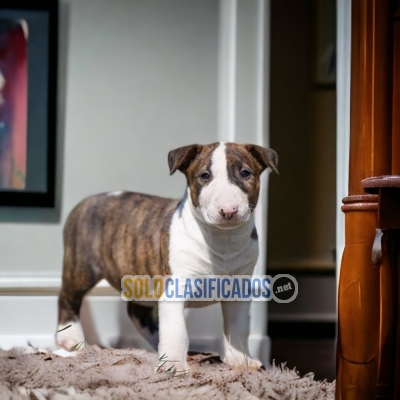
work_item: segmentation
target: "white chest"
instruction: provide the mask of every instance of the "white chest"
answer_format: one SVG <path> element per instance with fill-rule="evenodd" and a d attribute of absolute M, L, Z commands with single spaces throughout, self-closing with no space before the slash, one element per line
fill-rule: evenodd
<path fill-rule="evenodd" d="M 169 263 L 173 275 L 227 274 L 252 274 L 255 265 L 258 257 L 258 241 L 250 237 L 255 223 L 252 218 L 244 225 L 234 229 L 226 230 L 209 227 L 200 223 L 191 212 L 189 205 L 185 202 L 181 209 L 177 210 L 173 217 L 170 230 Z"/>

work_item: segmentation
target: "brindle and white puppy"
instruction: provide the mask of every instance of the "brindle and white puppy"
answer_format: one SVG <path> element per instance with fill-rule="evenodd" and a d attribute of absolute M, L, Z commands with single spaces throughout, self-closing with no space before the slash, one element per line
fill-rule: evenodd
<path fill-rule="evenodd" d="M 259 196 L 260 175 L 268 166 L 276 173 L 278 158 L 275 151 L 255 145 L 247 144 L 242 145 L 221 142 L 208 145 L 194 145 L 182 147 L 170 152 L 167 156 L 171 175 L 178 169 L 187 177 L 187 189 L 181 201 L 129 192 L 116 192 L 89 197 L 76 206 L 69 216 L 64 229 L 64 253 L 62 286 L 59 298 L 59 316 L 58 331 L 71 324 L 70 328 L 57 332 L 56 339 L 58 345 L 69 350 L 84 342 L 84 336 L 79 320 L 79 312 L 84 295 L 104 278 L 119 291 L 121 287 L 121 278 L 125 275 L 200 275 L 207 274 L 252 275 L 258 256 L 258 242 L 253 213 Z M 190 370 L 187 363 L 188 339 L 183 313 L 185 306 L 194 307 L 211 304 L 194 302 L 161 301 L 157 304 L 128 303 L 128 313 L 139 330 L 158 351 L 160 356 L 166 354 L 169 361 L 161 368 L 179 374 Z M 261 367 L 261 362 L 250 357 L 247 345 L 249 330 L 249 301 L 221 301 L 224 321 L 224 348 L 223 361 L 230 365 L 257 368 Z"/>

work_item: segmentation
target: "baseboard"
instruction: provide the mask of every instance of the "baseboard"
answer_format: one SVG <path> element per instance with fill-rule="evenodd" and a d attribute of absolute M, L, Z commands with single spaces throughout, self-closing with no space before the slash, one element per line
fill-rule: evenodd
<path fill-rule="evenodd" d="M 54 335 L 0 335 L 0 349 L 8 350 L 14 347 L 22 347 L 24 348 L 29 347 L 41 349 L 55 349 Z"/>
<path fill-rule="evenodd" d="M 57 319 L 57 295 L 33 296 L 2 295 L 0 299 L 0 348 L 23 347 L 32 346 L 36 348 L 55 349 L 54 335 L 56 331 Z M 81 320 L 86 340 L 90 344 L 96 344 L 102 347 L 128 347 L 143 348 L 150 351 L 154 351 L 133 325 L 126 312 L 126 303 L 117 295 L 111 296 L 89 296 L 84 300 L 81 310 Z M 215 351 L 221 354 L 222 346 L 222 327 L 221 308 L 218 303 L 208 307 L 197 309 L 189 309 L 185 311 L 191 351 Z M 270 339 L 265 336 L 254 335 L 249 338 L 249 345 L 252 356 L 261 360 L 267 366 L 269 365 L 270 351 Z"/>
<path fill-rule="evenodd" d="M 59 293 L 61 285 L 61 275 L 52 273 L 50 274 L 0 274 L 0 296 L 55 296 Z M 103 279 L 92 289 L 89 295 L 94 296 L 114 296 L 120 294 L 116 290 L 109 285 L 107 281 Z"/>

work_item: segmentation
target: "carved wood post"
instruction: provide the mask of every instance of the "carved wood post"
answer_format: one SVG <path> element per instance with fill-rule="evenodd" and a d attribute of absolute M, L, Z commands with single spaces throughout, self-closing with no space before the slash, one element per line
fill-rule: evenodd
<path fill-rule="evenodd" d="M 353 196 L 345 198 L 342 209 L 345 213 L 345 248 L 342 259 L 339 287 L 339 318 L 337 354 L 337 375 L 336 398 L 341 400 L 356 399 L 363 400 L 374 399 L 378 368 L 379 316 L 379 269 L 374 267 L 371 258 L 371 250 L 375 235 L 377 203 L 377 196 Z"/>
<path fill-rule="evenodd" d="M 400 116 L 399 112 L 400 108 L 400 4 L 398 1 L 398 7 L 393 16 L 393 84 L 392 129 L 392 169 L 391 173 L 394 175 L 400 175 Z"/>
<path fill-rule="evenodd" d="M 363 400 L 374 399 L 378 380 L 380 327 L 380 270 L 372 264 L 371 254 L 377 226 L 377 197 L 365 195 L 361 183 L 364 178 L 391 173 L 392 75 L 392 39 L 391 0 L 352 0 L 351 88 L 349 196 L 343 200 L 344 204 L 342 209 L 345 213 L 345 246 L 340 273 L 338 305 L 337 384 L 336 399 L 344 400 L 351 399 Z"/>
<path fill-rule="evenodd" d="M 400 399 L 400 383 L 399 379 L 400 369 L 400 322 L 399 318 L 400 284 L 399 264 L 400 246 L 400 176 L 393 175 L 389 176 L 374 177 L 363 180 L 363 185 L 368 193 L 378 193 L 378 227 L 383 233 L 381 240 L 381 254 L 377 256 L 376 262 L 381 272 L 381 284 L 380 303 L 381 307 L 380 326 L 380 339 L 379 346 L 380 350 L 378 384 L 376 392 L 376 398 L 383 399 Z M 379 247 L 380 242 L 375 245 Z"/>

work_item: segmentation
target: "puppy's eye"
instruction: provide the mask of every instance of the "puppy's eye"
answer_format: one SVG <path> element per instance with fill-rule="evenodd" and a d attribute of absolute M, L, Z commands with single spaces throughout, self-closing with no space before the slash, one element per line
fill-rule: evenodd
<path fill-rule="evenodd" d="M 209 180 L 211 178 L 211 174 L 207 172 L 206 172 L 202 174 L 201 177 L 203 180 Z"/>
<path fill-rule="evenodd" d="M 250 176 L 252 174 L 247 170 L 243 169 L 240 174 L 241 174 L 241 177 L 246 178 Z"/>

